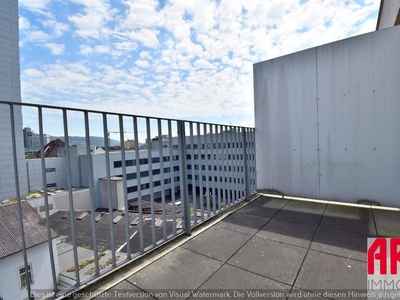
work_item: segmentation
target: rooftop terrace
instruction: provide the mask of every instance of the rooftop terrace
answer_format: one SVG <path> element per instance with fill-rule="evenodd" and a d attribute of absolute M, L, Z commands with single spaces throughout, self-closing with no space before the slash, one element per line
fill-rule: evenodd
<path fill-rule="evenodd" d="M 396 209 L 387 209 L 364 205 L 355 205 L 324 201 L 310 201 L 268 197 L 259 193 L 252 201 L 238 204 L 238 209 L 229 210 L 222 215 L 196 228 L 191 236 L 183 236 L 150 254 L 145 258 L 131 264 L 82 291 L 83 295 L 106 297 L 111 300 L 129 296 L 146 299 L 190 299 L 198 297 L 209 299 L 221 298 L 226 299 L 236 298 L 241 299 L 263 298 L 284 299 L 367 299 L 361 294 L 367 290 L 366 254 L 368 237 L 392 237 L 400 235 L 400 211 Z M 218 294 L 201 294 L 201 292 L 212 293 Z"/>

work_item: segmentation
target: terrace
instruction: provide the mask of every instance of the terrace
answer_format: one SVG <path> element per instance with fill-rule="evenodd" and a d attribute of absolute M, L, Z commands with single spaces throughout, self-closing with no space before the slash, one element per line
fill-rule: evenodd
<path fill-rule="evenodd" d="M 276 299 L 366 299 L 367 283 L 366 263 L 367 237 L 391 237 L 400 235 L 400 210 L 365 205 L 351 205 L 335 202 L 276 197 L 272 195 L 257 194 L 250 202 L 240 203 L 232 210 L 194 230 L 192 236 L 185 236 L 157 251 L 144 260 L 121 269 L 111 276 L 81 291 L 82 298 L 86 295 L 118 299 L 129 296 L 146 299 L 192 299 L 198 297 L 209 299 L 233 299 L 271 298 Z"/>

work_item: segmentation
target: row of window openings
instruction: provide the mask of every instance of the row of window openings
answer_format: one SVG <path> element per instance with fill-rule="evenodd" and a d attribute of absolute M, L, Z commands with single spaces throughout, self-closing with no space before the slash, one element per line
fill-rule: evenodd
<path fill-rule="evenodd" d="M 137 186 L 132 186 L 127 188 L 127 193 L 137 192 Z M 141 184 L 141 190 L 145 190 L 150 188 L 150 183 L 144 183 L 146 184 Z M 161 186 L 161 181 L 154 181 L 153 183 L 153 187 Z M 164 184 L 168 184 L 172 182 L 171 178 L 168 178 L 164 180 Z M 174 177 L 174 182 L 179 182 L 180 178 L 181 177 L 178 176 Z"/>
<path fill-rule="evenodd" d="M 225 177 L 219 177 L 219 182 L 232 183 L 232 182 L 235 183 L 241 184 L 240 183 L 244 184 L 244 179 L 242 178 L 233 178 L 233 180 L 230 176 L 229 178 Z M 218 177 L 216 176 L 214 177 L 214 181 L 212 176 L 208 176 L 208 181 L 211 182 L 211 181 L 218 182 Z M 192 181 L 193 177 L 192 175 L 188 175 L 188 179 Z M 195 175 L 195 180 L 199 180 L 200 179 L 199 175 Z M 204 176 L 203 174 L 202 179 L 203 181 L 207 180 L 207 176 Z"/>
<path fill-rule="evenodd" d="M 233 169 L 233 172 L 242 172 L 244 171 L 244 167 L 242 166 L 233 166 L 233 168 L 231 166 L 220 166 L 214 165 L 214 168 L 210 165 L 209 164 L 207 169 L 210 171 L 213 169 L 215 170 L 213 171 L 218 171 L 219 168 L 219 171 L 227 171 L 231 172 L 232 170 Z M 198 165 L 194 165 L 194 169 L 197 170 L 199 170 L 200 166 Z M 187 169 L 190 170 L 192 169 L 192 165 L 187 165 Z M 201 168 L 202 170 L 206 170 L 206 165 L 202 165 Z"/>
<path fill-rule="evenodd" d="M 132 180 L 137 178 L 137 173 L 130 173 L 126 175 L 127 180 Z M 140 177 L 148 177 L 149 175 L 149 171 L 141 171 L 140 173 Z M 152 174 L 155 175 L 157 175 L 161 173 L 161 169 L 154 169 L 156 170 L 152 170 Z M 164 173 L 170 173 L 171 168 L 170 167 L 166 167 L 165 169 L 164 167 Z M 176 171 L 179 171 L 179 166 L 174 166 L 173 169 L 174 173 Z M 116 177 L 124 178 L 123 177 L 123 175 L 116 175 Z"/>
<path fill-rule="evenodd" d="M 235 154 L 237 155 L 231 154 L 223 154 L 225 155 L 219 154 L 217 159 L 221 160 L 223 156 L 224 160 L 228 159 L 229 160 L 243 160 L 243 154 Z M 136 162 L 135 158 L 130 160 L 126 160 L 126 167 L 135 166 L 136 166 Z M 144 165 L 148 164 L 148 158 L 144 158 L 139 160 L 139 165 Z M 122 161 L 114 161 L 114 168 L 118 168 L 122 167 Z M 208 153 L 207 158 L 207 159 L 211 160 L 212 156 L 215 161 L 217 158 L 217 154 L 212 155 Z M 159 157 L 155 157 L 151 159 L 153 163 L 157 163 L 161 162 Z M 170 156 L 165 156 L 167 157 L 163 157 L 163 161 L 166 162 L 170 161 Z M 247 155 L 247 159 L 253 159 L 254 161 L 254 154 Z M 175 161 L 179 160 L 179 156 L 174 154 L 173 159 Z M 191 159 L 193 155 L 190 154 L 186 155 L 186 159 Z M 199 159 L 199 155 L 194 153 L 193 158 L 195 159 Z M 201 154 L 200 157 L 204 161 L 206 157 L 205 154 Z M 46 168 L 46 172 L 52 172 L 47 170 Z M 53 167 L 54 171 L 56 170 Z"/>
<path fill-rule="evenodd" d="M 232 144 L 232 149 L 233 147 L 234 149 L 236 144 L 236 148 L 242 148 L 243 147 L 243 143 L 241 142 L 238 142 L 234 143 L 213 143 L 213 149 L 222 149 L 226 148 L 230 149 Z M 249 146 L 254 147 L 254 142 L 246 142 L 246 146 Z M 191 144 L 186 144 L 186 149 L 192 149 Z M 198 144 L 193 144 L 193 149 L 199 149 Z M 207 145 L 207 149 L 211 149 L 211 143 L 208 143 Z M 205 144 L 201 144 L 201 149 L 205 149 Z M 173 149 L 178 149 L 178 145 L 173 145 Z"/>
<path fill-rule="evenodd" d="M 220 160 L 225 159 L 223 160 L 229 159 L 227 160 L 243 159 L 243 154 L 236 154 L 238 155 L 230 154 L 218 154 L 218 159 Z M 208 154 L 207 157 L 208 160 L 211 160 L 212 156 L 214 160 L 217 160 L 217 154 L 214 154 L 213 156 L 210 154 Z M 199 159 L 199 155 L 198 154 L 194 154 L 193 157 L 194 160 Z M 189 160 L 193 159 L 191 154 L 187 154 L 186 157 Z M 204 161 L 206 157 L 205 154 L 201 154 L 200 157 Z"/>
<path fill-rule="evenodd" d="M 126 167 L 132 166 L 136 166 L 136 160 L 134 159 L 130 159 L 132 160 L 126 160 Z M 138 160 L 140 165 L 144 165 L 148 164 L 149 161 L 148 158 L 143 158 Z M 114 161 L 114 168 L 118 168 L 122 167 L 122 161 Z M 160 157 L 155 157 L 151 159 L 152 164 L 153 163 L 159 163 L 160 161 Z M 170 157 L 169 156 L 165 156 L 164 158 L 163 156 L 163 161 L 166 162 L 170 161 Z M 178 161 L 179 160 L 179 156 L 178 155 L 174 155 L 173 158 L 174 161 Z"/>

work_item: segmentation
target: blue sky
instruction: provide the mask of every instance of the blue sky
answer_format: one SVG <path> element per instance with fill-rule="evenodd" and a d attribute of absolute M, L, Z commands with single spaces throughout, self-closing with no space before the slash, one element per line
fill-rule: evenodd
<path fill-rule="evenodd" d="M 253 83 L 252 71 L 254 63 L 315 46 L 375 30 L 380 0 L 352 1 L 328 0 L 279 0 L 221 0 L 215 1 L 193 0 L 19 0 L 22 101 L 171 118 L 250 126 L 254 126 Z"/>

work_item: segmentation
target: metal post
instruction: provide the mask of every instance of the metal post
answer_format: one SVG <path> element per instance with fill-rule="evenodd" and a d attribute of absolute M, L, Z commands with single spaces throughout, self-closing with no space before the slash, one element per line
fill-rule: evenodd
<path fill-rule="evenodd" d="M 119 130 L 120 134 L 121 154 L 121 161 L 123 181 L 124 199 L 124 212 L 125 216 L 126 246 L 127 261 L 131 260 L 131 255 L 130 234 L 130 227 L 129 212 L 128 205 L 127 186 L 127 182 L 126 161 L 126 157 L 124 139 L 124 132 L 123 119 L 122 115 L 119 115 Z"/>
<path fill-rule="evenodd" d="M 26 249 L 25 236 L 22 207 L 21 203 L 20 194 L 20 189 L 18 169 L 17 149 L 16 144 L 15 130 L 14 109 L 14 104 L 10 103 L 10 115 L 12 146 L 13 159 L 14 169 L 14 180 L 15 184 L 16 194 L 18 209 L 20 224 L 19 224 L 21 231 L 22 247 L 23 261 L 24 259 L 25 277 L 27 286 L 28 298 L 30 299 L 34 299 L 34 296 L 31 291 L 31 287 L 29 275 L 28 262 Z"/>
<path fill-rule="evenodd" d="M 182 188 L 181 192 L 182 214 L 182 219 L 184 226 L 185 233 L 189 235 L 191 234 L 191 226 L 190 217 L 189 200 L 187 186 L 186 158 L 186 146 L 185 129 L 185 125 L 184 121 L 177 121 L 178 129 L 178 139 L 180 154 L 180 160 L 181 188 Z"/>
<path fill-rule="evenodd" d="M 72 188 L 71 165 L 71 161 L 69 147 L 68 123 L 67 117 L 67 113 L 66 109 L 62 109 L 63 117 L 64 134 L 65 144 L 67 163 L 67 169 L 66 167 L 67 175 L 68 194 L 69 202 L 70 221 L 71 231 L 71 237 L 73 245 L 73 249 L 74 263 L 76 282 L 76 286 L 80 285 L 79 265 L 77 251 L 76 237 L 75 226 L 75 219 L 74 208 Z"/>
<path fill-rule="evenodd" d="M 243 133 L 243 148 L 242 146 L 243 152 L 244 171 L 245 185 L 245 199 L 248 199 L 249 195 L 249 172 L 247 158 L 247 139 L 246 137 L 247 133 L 247 129 L 245 128 L 242 129 Z"/>
<path fill-rule="evenodd" d="M 41 151 L 40 152 L 41 157 L 42 177 L 44 196 L 45 211 L 46 225 L 47 234 L 49 250 L 50 257 L 51 271 L 53 283 L 53 288 L 55 295 L 57 292 L 57 280 L 54 261 L 54 256 L 53 249 L 51 232 L 50 223 L 50 217 L 48 199 L 47 189 L 46 170 L 45 159 L 44 154 L 43 131 L 43 123 L 42 108 L 38 107 L 39 131 L 39 142 Z"/>
<path fill-rule="evenodd" d="M 107 181 L 107 194 L 108 200 L 109 224 L 110 238 L 112 261 L 112 265 L 115 269 L 116 265 L 115 242 L 114 234 L 113 215 L 113 208 L 111 188 L 111 177 L 110 164 L 109 149 L 108 128 L 107 121 L 107 117 L 106 113 L 103 113 L 103 133 L 105 148 L 106 171 Z"/>
<path fill-rule="evenodd" d="M 84 113 L 85 131 L 86 149 L 88 157 L 89 182 L 89 192 L 91 207 L 91 217 L 90 215 L 91 220 L 92 232 L 93 246 L 95 265 L 95 272 L 96 278 L 100 274 L 98 258 L 97 239 L 95 220 L 95 207 L 94 190 L 93 167 L 93 160 L 90 147 L 90 140 L 89 119 L 88 112 L 85 111 Z"/>

